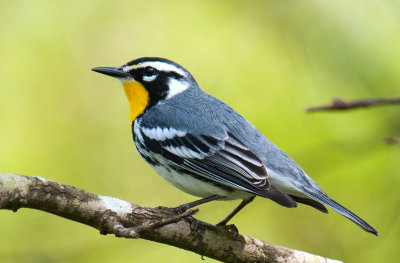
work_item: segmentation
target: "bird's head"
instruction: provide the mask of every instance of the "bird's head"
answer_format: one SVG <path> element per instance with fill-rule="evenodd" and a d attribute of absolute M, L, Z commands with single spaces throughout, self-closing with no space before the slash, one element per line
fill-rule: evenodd
<path fill-rule="evenodd" d="M 121 81 L 126 95 L 130 104 L 130 117 L 131 123 L 147 109 L 155 105 L 160 101 L 167 100 L 178 94 L 183 92 L 191 87 L 196 86 L 195 81 L 190 73 L 185 69 L 179 65 L 169 60 L 155 57 L 146 57 L 133 60 L 120 67 L 96 67 L 91 70 L 111 76 Z"/>

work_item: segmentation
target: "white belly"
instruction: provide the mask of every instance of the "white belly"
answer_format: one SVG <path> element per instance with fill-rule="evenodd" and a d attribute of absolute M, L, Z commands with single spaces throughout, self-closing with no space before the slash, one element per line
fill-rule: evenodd
<path fill-rule="evenodd" d="M 190 175 L 178 173 L 172 169 L 167 169 L 161 165 L 151 166 L 162 178 L 172 185 L 181 190 L 187 193 L 195 196 L 204 198 L 209 196 L 216 195 L 225 197 L 219 200 L 229 200 L 244 199 L 254 195 L 240 190 L 236 190 L 230 191 L 208 182 L 203 181 L 196 178 Z"/>

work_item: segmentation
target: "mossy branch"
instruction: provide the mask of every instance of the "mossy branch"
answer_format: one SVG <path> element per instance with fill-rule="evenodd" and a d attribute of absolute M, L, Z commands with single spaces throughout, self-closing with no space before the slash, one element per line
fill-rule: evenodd
<path fill-rule="evenodd" d="M 227 262 L 272 262 L 276 263 L 297 262 L 339 262 L 304 252 L 282 247 L 249 237 L 240 235 L 235 239 L 235 233 L 226 227 L 218 227 L 198 220 L 198 229 L 193 233 L 193 220 L 186 219 L 198 211 L 196 210 L 189 210 L 182 214 L 178 214 L 154 208 L 149 208 L 134 204 L 112 197 L 98 195 L 73 187 L 38 177 L 10 174 L 0 174 L 0 209 L 7 209 L 16 211 L 20 208 L 31 208 L 40 210 L 82 223 L 95 228 L 99 230 L 101 234 L 113 234 L 118 237 L 135 238 L 141 238 L 170 245 L 197 253 L 204 256 Z"/>

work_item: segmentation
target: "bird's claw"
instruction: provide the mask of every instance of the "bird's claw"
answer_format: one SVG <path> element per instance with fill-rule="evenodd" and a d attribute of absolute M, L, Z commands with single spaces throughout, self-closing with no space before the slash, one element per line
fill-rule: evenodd
<path fill-rule="evenodd" d="M 184 207 L 181 205 L 182 206 L 174 207 L 168 207 L 160 206 L 156 207 L 157 210 L 166 211 L 164 212 L 169 212 L 177 214 L 179 214 L 183 213 L 188 210 L 188 209 Z"/>
<path fill-rule="evenodd" d="M 228 231 L 233 233 L 234 235 L 234 240 L 237 240 L 239 236 L 239 231 L 237 227 L 233 224 L 231 224 L 227 225 L 223 223 L 219 223 L 215 226 L 219 227 L 223 227 L 227 229 Z"/>
<path fill-rule="evenodd" d="M 199 224 L 198 220 L 191 216 L 185 218 L 190 222 L 190 226 L 191 230 L 192 230 L 190 234 L 192 234 L 192 235 L 196 233 L 198 229 L 199 225 Z"/>

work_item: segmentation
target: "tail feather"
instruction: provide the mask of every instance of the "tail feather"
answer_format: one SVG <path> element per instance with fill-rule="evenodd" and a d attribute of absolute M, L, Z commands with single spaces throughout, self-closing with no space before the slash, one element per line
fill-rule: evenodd
<path fill-rule="evenodd" d="M 270 199 L 281 205 L 289 208 L 293 208 L 297 207 L 297 204 L 295 200 L 289 195 L 285 193 L 284 193 L 274 186 L 272 184 L 269 189 L 266 191 L 264 191 L 257 194 Z"/>
<path fill-rule="evenodd" d="M 324 213 L 328 213 L 328 211 L 325 206 L 320 203 L 321 202 L 316 201 L 313 199 L 300 197 L 293 195 L 288 195 L 292 198 L 293 198 L 296 202 L 308 205 Z"/>
<path fill-rule="evenodd" d="M 313 194 L 315 193 L 303 193 L 305 194 L 309 197 L 325 205 L 339 213 L 349 219 L 355 223 L 364 230 L 377 236 L 379 236 L 377 230 L 376 230 L 366 222 L 362 219 L 335 201 L 330 198 L 330 197 L 323 193 Z"/>

